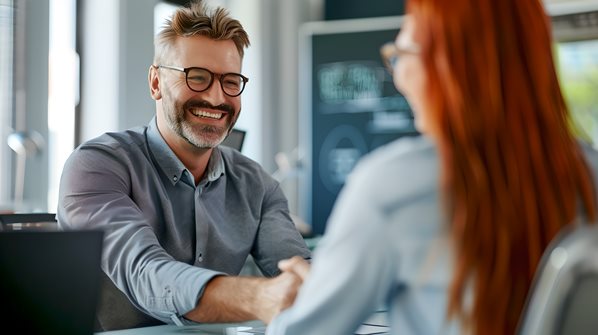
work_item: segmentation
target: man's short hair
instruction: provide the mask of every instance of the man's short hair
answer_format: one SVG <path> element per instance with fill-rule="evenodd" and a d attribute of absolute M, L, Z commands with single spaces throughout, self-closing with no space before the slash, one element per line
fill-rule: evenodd
<path fill-rule="evenodd" d="M 227 10 L 219 6 L 213 10 L 207 7 L 202 0 L 190 1 L 187 6 L 179 8 L 173 13 L 171 19 L 167 19 L 162 29 L 155 38 L 154 45 L 154 64 L 159 64 L 164 61 L 168 51 L 177 37 L 187 37 L 199 35 L 208 37 L 214 40 L 233 40 L 241 58 L 243 58 L 244 50 L 250 44 L 248 36 L 246 32 L 238 20 L 232 18 Z"/>

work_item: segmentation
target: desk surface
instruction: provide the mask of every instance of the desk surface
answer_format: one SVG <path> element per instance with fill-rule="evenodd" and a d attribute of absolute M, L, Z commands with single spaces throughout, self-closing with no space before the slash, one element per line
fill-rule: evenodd
<path fill-rule="evenodd" d="M 265 330 L 265 325 L 260 321 L 248 321 L 250 322 L 219 324 L 207 324 L 183 326 L 167 325 L 104 332 L 96 333 L 96 335 L 184 335 L 188 334 L 199 335 L 249 335 L 264 334 Z M 377 334 L 388 334 L 389 330 L 387 315 L 386 311 L 378 311 L 371 316 L 355 333 L 360 335 Z"/>
<path fill-rule="evenodd" d="M 250 322 L 222 324 L 209 324 L 182 326 L 170 325 L 165 325 L 149 327 L 111 331 L 95 333 L 98 335 L 182 335 L 186 334 L 203 335 L 211 335 L 215 334 L 224 335 L 242 335 L 263 334 L 265 330 L 265 325 L 259 321 L 248 321 Z"/>

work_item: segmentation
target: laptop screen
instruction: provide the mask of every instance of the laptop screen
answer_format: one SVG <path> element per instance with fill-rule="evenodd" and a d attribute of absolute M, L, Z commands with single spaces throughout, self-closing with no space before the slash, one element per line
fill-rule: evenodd
<path fill-rule="evenodd" d="M 16 328 L 15 334 L 92 334 L 99 293 L 100 265 L 103 231 L 21 231 L 0 233 L 0 300 L 2 307 L 0 322 L 7 327 Z"/>

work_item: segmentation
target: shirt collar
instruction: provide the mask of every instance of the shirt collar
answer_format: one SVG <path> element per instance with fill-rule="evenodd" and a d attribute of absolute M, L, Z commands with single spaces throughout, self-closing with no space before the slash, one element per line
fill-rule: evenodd
<path fill-rule="evenodd" d="M 217 145 L 212 151 L 210 159 L 208 164 L 206 177 L 207 176 L 207 181 L 212 182 L 216 180 L 221 176 L 224 175 L 225 171 L 224 160 L 220 151 L 220 149 Z"/>
<path fill-rule="evenodd" d="M 188 181 L 192 186 L 194 183 L 192 175 L 164 140 L 158 129 L 155 115 L 148 125 L 147 136 L 149 149 L 152 153 L 158 165 L 169 179 L 173 185 L 183 178 L 183 175 L 187 175 Z M 222 155 L 218 147 L 212 150 L 210 159 L 208 163 L 206 176 L 207 182 L 213 182 L 223 175 L 225 170 Z"/>

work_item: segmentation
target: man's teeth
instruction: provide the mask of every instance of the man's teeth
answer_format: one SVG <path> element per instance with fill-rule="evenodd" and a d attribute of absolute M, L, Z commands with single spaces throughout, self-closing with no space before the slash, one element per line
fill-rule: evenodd
<path fill-rule="evenodd" d="M 210 118 L 215 119 L 221 119 L 223 113 L 212 113 L 201 110 L 193 110 L 192 112 L 195 116 L 202 117 Z"/>

